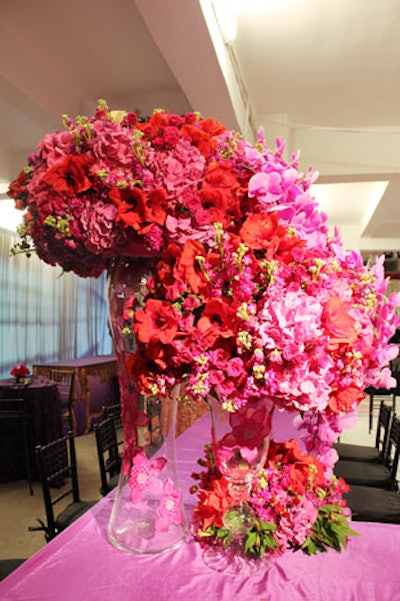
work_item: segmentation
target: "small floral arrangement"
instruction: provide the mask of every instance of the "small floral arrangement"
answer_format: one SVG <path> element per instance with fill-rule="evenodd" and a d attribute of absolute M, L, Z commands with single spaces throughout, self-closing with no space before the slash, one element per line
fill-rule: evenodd
<path fill-rule="evenodd" d="M 22 363 L 17 363 L 12 369 L 10 372 L 11 375 L 17 378 L 22 378 L 27 376 L 30 374 L 30 370 Z"/>
<path fill-rule="evenodd" d="M 254 514 L 252 527 L 248 529 L 244 546 L 244 557 L 248 559 L 260 559 L 265 556 L 277 557 L 288 551 L 301 551 L 309 555 L 332 548 L 338 551 L 346 547 L 349 537 L 358 534 L 349 527 L 348 520 L 350 513 L 341 495 L 350 489 L 342 479 L 326 476 L 321 462 L 301 450 L 297 442 L 293 439 L 283 443 L 275 443 L 271 441 L 265 465 L 253 482 L 248 500 L 249 505 Z M 235 532 L 234 527 L 224 525 L 223 517 L 229 518 L 229 511 L 234 503 L 229 493 L 227 480 L 216 467 L 211 447 L 206 446 L 206 459 L 200 459 L 199 464 L 206 470 L 191 476 L 198 482 L 191 489 L 192 493 L 197 493 L 199 501 L 194 510 L 193 533 L 195 538 L 204 547 L 208 546 L 226 548 Z"/>

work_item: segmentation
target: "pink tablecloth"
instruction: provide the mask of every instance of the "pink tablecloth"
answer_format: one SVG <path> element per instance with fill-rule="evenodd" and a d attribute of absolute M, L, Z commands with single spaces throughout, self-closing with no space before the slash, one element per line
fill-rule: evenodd
<path fill-rule="evenodd" d="M 340 554 L 332 551 L 312 557 L 301 554 L 288 554 L 276 561 L 270 570 L 249 578 L 228 576 L 212 571 L 203 563 L 199 546 L 190 539 L 177 550 L 160 555 L 146 556 L 125 553 L 116 549 L 107 541 L 106 528 L 112 504 L 112 494 L 102 500 L 86 515 L 37 553 L 0 584 L 0 600 L 5 601 L 140 601 L 232 601 L 389 601 L 400 601 L 400 574 L 396 561 L 400 543 L 400 526 L 384 524 L 355 523 L 354 527 L 361 535 L 351 540 L 346 551 Z M 196 461 L 202 452 L 203 443 L 208 439 L 209 419 L 208 414 L 178 439 L 178 460 L 181 482 L 185 492 L 185 504 L 189 513 L 196 500 L 187 492 L 191 483 L 190 475 L 196 468 Z"/>

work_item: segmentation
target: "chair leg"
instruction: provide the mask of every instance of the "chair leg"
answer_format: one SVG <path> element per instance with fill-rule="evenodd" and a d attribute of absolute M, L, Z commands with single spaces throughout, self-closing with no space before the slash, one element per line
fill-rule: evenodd
<path fill-rule="evenodd" d="M 25 464 L 29 487 L 30 495 L 34 494 L 32 483 L 33 478 L 32 475 L 31 462 L 29 444 L 29 439 L 27 431 L 27 428 L 29 428 L 29 424 L 22 422 L 22 433 L 24 452 Z"/>
<path fill-rule="evenodd" d="M 369 433 L 371 433 L 373 425 L 373 403 L 374 395 L 372 394 L 370 394 L 369 411 Z"/>
<path fill-rule="evenodd" d="M 70 429 L 75 436 L 76 434 L 76 423 L 74 410 L 73 403 L 72 405 L 71 403 L 69 412 L 70 420 Z"/>

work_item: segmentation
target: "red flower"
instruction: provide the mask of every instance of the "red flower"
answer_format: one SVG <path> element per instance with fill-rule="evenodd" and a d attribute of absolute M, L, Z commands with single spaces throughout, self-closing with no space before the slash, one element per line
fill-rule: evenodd
<path fill-rule="evenodd" d="M 278 223 L 278 218 L 276 213 L 270 213 L 266 215 L 255 213 L 248 216 L 242 226 L 239 233 L 242 240 L 248 247 L 254 250 L 266 250 L 272 245 L 276 247 L 279 242 L 279 239 L 284 237 L 287 232 L 285 228 Z"/>
<path fill-rule="evenodd" d="M 275 250 L 273 254 L 267 250 L 266 258 L 269 260 L 279 257 L 279 260 L 287 264 L 294 260 L 294 251 L 305 247 L 306 241 L 300 239 L 293 235 L 287 235 L 282 238 L 277 239 L 277 245 Z"/>
<path fill-rule="evenodd" d="M 200 268 L 199 263 L 196 257 L 200 256 L 204 257 L 204 247 L 199 242 L 190 239 L 185 242 L 182 251 L 181 256 L 177 258 L 174 270 L 174 276 L 179 280 L 183 282 L 196 294 L 200 294 L 206 284 L 205 280 Z"/>
<path fill-rule="evenodd" d="M 152 115 L 146 123 L 137 123 L 137 128 L 141 130 L 144 134 L 147 139 L 152 141 L 158 138 L 162 138 L 162 132 L 164 127 L 168 125 L 168 115 L 157 112 Z"/>
<path fill-rule="evenodd" d="M 207 158 L 211 155 L 217 144 L 215 136 L 225 131 L 225 127 L 218 122 L 211 119 L 199 120 L 199 126 L 185 123 L 180 130 L 181 136 L 188 138 L 194 146 L 196 146 L 201 153 Z"/>
<path fill-rule="evenodd" d="M 27 376 L 30 372 L 30 370 L 22 363 L 17 363 L 9 373 L 15 377 L 22 377 Z"/>
<path fill-rule="evenodd" d="M 26 208 L 27 188 L 27 184 L 29 180 L 23 169 L 21 170 L 18 175 L 16 179 L 10 184 L 7 194 L 10 198 L 15 198 L 15 207 L 20 210 Z"/>
<path fill-rule="evenodd" d="M 129 189 L 125 189 L 113 188 L 109 193 L 109 197 L 116 205 L 118 209 L 117 218 L 128 226 L 130 226 L 140 234 L 146 233 L 154 224 L 161 225 L 165 223 L 166 216 L 165 205 L 165 191 L 157 190 L 147 195 L 139 188 Z"/>
<path fill-rule="evenodd" d="M 193 510 L 194 515 L 202 521 L 202 529 L 205 530 L 210 526 L 215 526 L 219 528 L 223 526 L 223 517 L 225 513 L 233 504 L 233 500 L 229 494 L 227 479 L 223 478 L 212 480 L 210 489 L 200 489 L 198 494 L 199 498 L 199 503 Z"/>
<path fill-rule="evenodd" d="M 178 323 L 173 306 L 168 302 L 155 299 L 147 299 L 144 309 L 139 309 L 135 312 L 134 319 L 134 331 L 138 341 L 145 343 L 159 341 L 164 344 L 170 343 L 175 337 L 178 331 Z"/>
<path fill-rule="evenodd" d="M 199 125 L 205 133 L 206 131 L 210 137 L 214 137 L 219 135 L 226 131 L 225 126 L 221 124 L 219 120 L 215 120 L 210 118 L 206 119 L 200 118 L 199 121 Z"/>
<path fill-rule="evenodd" d="M 322 317 L 322 321 L 325 328 L 330 337 L 329 346 L 331 349 L 335 349 L 341 343 L 353 344 L 357 339 L 357 335 L 355 329 L 355 320 L 349 315 L 348 311 L 350 303 L 342 301 L 339 296 L 335 295 L 328 300 L 325 305 Z"/>
<path fill-rule="evenodd" d="M 241 217 L 240 202 L 243 192 L 237 177 L 232 171 L 229 163 L 214 163 L 209 165 L 200 193 L 200 197 L 203 208 L 207 211 L 209 223 L 219 222 L 226 226 L 230 224 L 231 218 L 238 221 Z"/>
<path fill-rule="evenodd" d="M 91 188 L 92 184 L 86 174 L 90 163 L 86 157 L 82 156 L 68 155 L 60 160 L 44 174 L 42 180 L 47 184 L 59 192 L 65 192 L 71 194 L 79 194 Z"/>
<path fill-rule="evenodd" d="M 175 348 L 171 345 L 153 341 L 147 345 L 146 350 L 149 358 L 153 363 L 154 367 L 161 371 L 167 370 L 167 367 L 171 365 L 176 357 Z"/>
<path fill-rule="evenodd" d="M 259 406 L 255 403 L 249 404 L 245 408 L 238 410 L 230 416 L 230 424 L 233 430 L 223 438 L 223 444 L 230 447 L 237 446 L 249 448 L 251 449 L 262 445 L 264 439 L 270 434 L 272 417 L 272 407 L 267 407 Z"/>
<path fill-rule="evenodd" d="M 154 363 L 147 355 L 135 353 L 137 354 L 128 354 L 125 361 L 127 369 L 132 375 L 136 385 L 142 394 L 152 394 L 152 387 L 156 382 L 156 377 L 154 373 Z"/>
<path fill-rule="evenodd" d="M 348 412 L 355 403 L 360 403 L 363 399 L 365 395 L 363 391 L 359 387 L 352 385 L 345 389 L 340 390 L 332 393 L 329 398 L 328 405 L 332 413 L 338 414 Z"/>
<path fill-rule="evenodd" d="M 325 480 L 324 473 L 324 466 L 319 460 L 307 454 L 303 453 L 295 439 L 290 440 L 282 443 L 278 443 L 271 441 L 268 454 L 267 462 L 267 467 L 274 467 L 277 465 L 290 465 L 290 476 L 291 482 L 290 487 L 293 492 L 300 494 L 304 493 L 311 480 L 314 486 L 322 486 Z"/>
<path fill-rule="evenodd" d="M 174 271 L 176 263 L 180 260 L 182 253 L 181 247 L 178 244 L 172 243 L 167 246 L 164 252 L 161 259 L 158 263 L 156 267 L 157 271 L 157 277 L 166 289 L 167 288 L 173 285 L 177 279 Z"/>
<path fill-rule="evenodd" d="M 206 304 L 203 312 L 197 324 L 197 328 L 207 341 L 211 348 L 219 338 L 229 338 L 233 336 L 233 326 L 235 314 L 222 298 L 211 298 Z"/>
<path fill-rule="evenodd" d="M 266 215 L 262 214 L 252 214 L 246 219 L 241 228 L 239 234 L 244 243 L 250 248 L 254 250 L 262 250 L 266 251 L 266 259 L 271 260 L 279 258 L 281 262 L 288 263 L 293 260 L 293 253 L 295 249 L 300 249 L 305 247 L 306 242 L 293 235 L 290 235 L 284 227 L 279 225 L 277 213 L 270 213 Z"/>

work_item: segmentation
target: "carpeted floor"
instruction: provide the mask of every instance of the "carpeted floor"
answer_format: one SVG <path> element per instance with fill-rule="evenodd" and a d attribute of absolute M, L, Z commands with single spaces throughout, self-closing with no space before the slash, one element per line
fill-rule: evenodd
<path fill-rule="evenodd" d="M 23 480 L 0 485 L 0 559 L 6 559 L 16 557 L 29 557 L 46 544 L 43 532 L 29 532 L 27 527 L 37 525 L 37 518 L 44 518 L 44 505 L 40 485 L 34 482 L 34 496 L 29 495 L 27 482 Z M 80 489 L 82 500 L 100 499 L 99 489 L 100 480 L 94 433 L 75 438 Z M 368 404 L 370 400 L 366 399 L 359 405 L 357 426 L 351 431 L 346 431 L 340 439 L 344 442 L 350 442 L 375 445 L 375 432 L 368 433 Z M 376 407 L 374 425 L 376 427 L 376 418 L 378 411 L 379 398 L 376 398 Z"/>
<path fill-rule="evenodd" d="M 43 532 L 29 532 L 27 527 L 38 525 L 37 518 L 45 519 L 44 506 L 41 488 L 38 483 L 34 482 L 34 496 L 29 494 L 28 483 L 24 480 L 0 484 L 0 558 L 5 559 L 16 557 L 29 557 L 44 545 L 45 541 Z M 100 499 L 99 489 L 100 480 L 96 447 L 94 433 L 75 438 L 79 478 L 80 492 L 82 500 Z"/>

